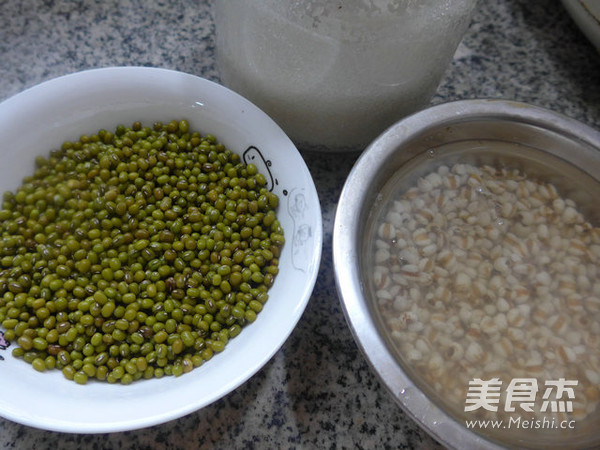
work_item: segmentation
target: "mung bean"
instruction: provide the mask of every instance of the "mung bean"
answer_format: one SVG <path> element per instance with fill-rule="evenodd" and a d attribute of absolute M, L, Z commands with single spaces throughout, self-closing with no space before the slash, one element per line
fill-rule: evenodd
<path fill-rule="evenodd" d="M 238 155 L 221 145 L 213 135 L 202 135 L 192 130 L 185 119 L 145 126 L 137 121 L 129 127 L 118 125 L 114 132 L 103 130 L 68 141 L 48 155 L 36 158 L 36 169 L 15 192 L 5 192 L 0 209 L 0 321 L 6 337 L 17 342 L 12 355 L 22 358 L 40 372 L 56 368 L 68 379 L 84 385 L 90 379 L 129 384 L 139 379 L 185 374 L 224 350 L 229 339 L 239 335 L 245 325 L 255 321 L 268 296 L 285 240 L 276 212 L 280 199 L 267 189 L 266 177 L 252 164 L 245 165 Z"/>

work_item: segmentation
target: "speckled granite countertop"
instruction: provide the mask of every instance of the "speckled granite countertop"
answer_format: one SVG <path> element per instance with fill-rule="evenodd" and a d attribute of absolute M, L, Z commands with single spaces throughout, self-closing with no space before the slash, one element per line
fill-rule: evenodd
<path fill-rule="evenodd" d="M 330 242 L 337 199 L 355 156 L 303 154 L 319 191 L 324 217 L 324 245 L 321 269 L 312 298 L 296 330 L 277 354 L 261 371 L 237 390 L 213 404 L 184 418 L 146 429 L 103 435 L 77 435 L 42 431 L 0 419 L 0 448 L 35 449 L 194 448 L 438 448 L 438 444 L 430 438 L 390 399 L 355 344 L 338 301 L 333 277 Z M 142 65 L 175 69 L 219 81 L 214 62 L 214 31 L 209 0 L 1 0 L 0 5 L 0 101 L 45 80 L 84 69 L 120 65 Z M 479 97 L 514 99 L 550 108 L 600 129 L 600 57 L 556 0 L 482 0 L 469 30 L 432 103 Z"/>

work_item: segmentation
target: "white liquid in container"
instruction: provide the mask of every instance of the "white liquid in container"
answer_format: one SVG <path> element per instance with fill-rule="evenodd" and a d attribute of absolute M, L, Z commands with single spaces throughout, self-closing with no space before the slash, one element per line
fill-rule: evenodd
<path fill-rule="evenodd" d="M 301 148 L 338 151 L 343 150 L 361 150 L 387 127 L 403 117 L 425 106 L 432 96 L 468 25 L 476 0 L 355 0 L 351 1 L 223 0 L 215 3 L 218 63 L 223 83 L 248 98 L 270 115 Z"/>

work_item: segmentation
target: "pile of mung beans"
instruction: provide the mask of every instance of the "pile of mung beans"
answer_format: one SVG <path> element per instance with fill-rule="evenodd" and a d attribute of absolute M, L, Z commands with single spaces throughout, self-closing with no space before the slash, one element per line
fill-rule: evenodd
<path fill-rule="evenodd" d="M 247 164 L 213 137 L 190 130 L 186 119 L 147 126 L 135 121 L 130 128 L 120 124 L 113 132 L 104 130 L 63 143 L 62 147 L 36 159 L 36 169 L 15 192 L 5 192 L 0 213 L 0 322 L 8 340 L 17 342 L 12 355 L 21 357 L 39 371 L 59 368 L 67 379 L 83 384 L 92 379 L 128 384 L 136 380 L 188 373 L 222 350 L 261 311 L 278 271 L 279 258 L 285 237 L 277 217 L 278 197 L 266 189 L 266 179 L 253 164 Z"/>
<path fill-rule="evenodd" d="M 463 415 L 469 380 L 499 378 L 505 389 L 513 379 L 535 380 L 539 389 L 536 407 L 528 416 L 543 418 L 551 413 L 558 419 L 583 420 L 597 414 L 600 397 L 600 228 L 589 223 L 572 199 L 564 198 L 553 184 L 531 178 L 519 170 L 485 165 L 456 164 L 452 166 L 444 165 L 417 180 L 415 184 L 390 197 L 375 222 L 376 237 L 372 247 L 372 285 L 381 318 L 400 357 L 411 371 L 458 414 Z M 546 382 L 562 378 L 578 382 L 570 411 L 543 411 L 543 398 Z M 506 396 L 503 390 L 495 413 L 482 408 L 468 417 L 502 419 L 511 415 L 503 409 Z"/>

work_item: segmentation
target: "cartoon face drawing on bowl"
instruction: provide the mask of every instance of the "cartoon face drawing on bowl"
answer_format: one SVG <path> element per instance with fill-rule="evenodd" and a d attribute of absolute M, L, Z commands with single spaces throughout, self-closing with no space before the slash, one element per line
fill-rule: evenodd
<path fill-rule="evenodd" d="M 1 330 L 0 332 L 0 350 L 5 350 L 10 346 L 10 342 L 6 339 L 3 332 Z M 4 360 L 4 358 L 1 354 L 0 356 L 0 360 Z"/>
<path fill-rule="evenodd" d="M 307 212 L 307 203 L 303 187 L 302 189 L 293 188 L 289 193 L 285 188 L 282 195 L 287 196 L 288 213 L 293 220 L 294 227 L 293 227 L 291 243 L 292 247 L 292 265 L 297 270 L 304 271 L 310 262 L 310 252 L 313 242 L 313 231 L 310 225 L 310 221 L 306 218 Z M 271 192 L 278 183 L 277 178 L 274 178 L 271 170 L 272 162 L 264 157 L 260 150 L 254 146 L 250 146 L 243 154 L 243 160 L 245 164 L 253 164 L 257 167 L 258 171 L 264 175 L 267 181 L 267 189 Z"/>
<path fill-rule="evenodd" d="M 292 261 L 294 268 L 301 270 L 308 266 L 310 256 L 308 250 L 311 247 L 313 238 L 313 231 L 307 218 L 307 204 L 303 187 L 300 189 L 292 189 L 288 196 L 288 212 L 293 219 L 294 227 L 292 238 Z"/>
<path fill-rule="evenodd" d="M 257 168 L 259 173 L 262 173 L 265 177 L 267 181 L 267 186 L 265 187 L 271 192 L 277 183 L 277 180 L 273 178 L 270 168 L 272 164 L 270 160 L 266 160 L 258 148 L 251 146 L 243 153 L 243 160 L 245 164 L 254 164 Z"/>

